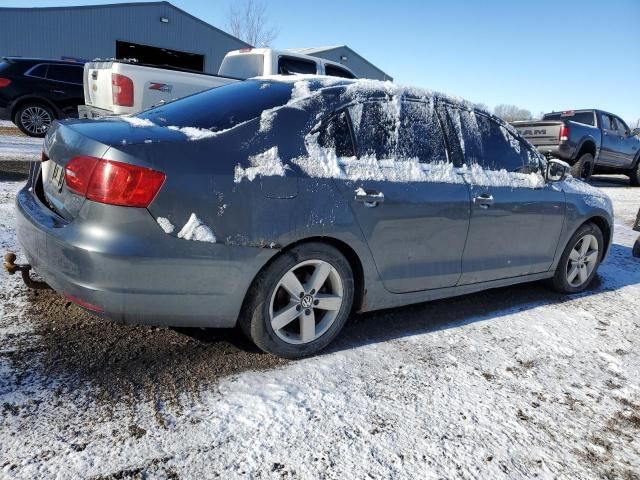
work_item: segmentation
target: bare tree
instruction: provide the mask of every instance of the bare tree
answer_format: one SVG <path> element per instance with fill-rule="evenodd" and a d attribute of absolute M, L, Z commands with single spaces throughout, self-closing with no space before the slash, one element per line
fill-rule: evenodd
<path fill-rule="evenodd" d="M 520 108 L 514 105 L 502 104 L 495 107 L 494 114 L 499 117 L 508 122 L 520 120 L 530 120 L 533 118 L 531 112 L 528 110 Z"/>
<path fill-rule="evenodd" d="M 258 47 L 265 47 L 270 46 L 277 36 L 279 31 L 274 27 L 269 27 L 266 11 L 266 4 L 261 0 L 244 0 L 243 2 L 235 1 L 230 5 L 228 13 L 228 23 L 232 34 L 249 44 Z"/>

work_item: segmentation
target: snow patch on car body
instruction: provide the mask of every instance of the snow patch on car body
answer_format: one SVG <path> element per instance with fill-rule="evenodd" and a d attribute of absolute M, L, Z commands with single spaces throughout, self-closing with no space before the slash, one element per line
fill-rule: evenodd
<path fill-rule="evenodd" d="M 285 168 L 278 154 L 278 147 L 274 146 L 263 153 L 249 157 L 250 167 L 244 168 L 238 164 L 235 168 L 234 182 L 239 183 L 245 178 L 252 182 L 258 176 L 285 176 Z"/>
<path fill-rule="evenodd" d="M 604 209 L 613 217 L 613 206 L 610 197 L 603 191 L 587 183 L 570 176 L 561 182 L 554 183 L 555 188 L 560 189 L 566 193 L 577 194 L 583 197 L 586 204 L 592 207 Z"/>
<path fill-rule="evenodd" d="M 149 120 L 140 118 L 133 116 L 121 116 L 120 118 L 124 121 L 135 127 L 143 128 L 146 127 L 153 127 L 157 125 Z"/>
<path fill-rule="evenodd" d="M 175 230 L 175 227 L 168 219 L 164 217 L 158 217 L 156 220 L 159 225 L 165 233 L 170 234 Z"/>
<path fill-rule="evenodd" d="M 180 238 L 187 240 L 191 240 L 212 243 L 216 243 L 216 238 L 211 228 L 199 219 L 195 213 L 192 213 L 189 219 L 177 235 Z"/>

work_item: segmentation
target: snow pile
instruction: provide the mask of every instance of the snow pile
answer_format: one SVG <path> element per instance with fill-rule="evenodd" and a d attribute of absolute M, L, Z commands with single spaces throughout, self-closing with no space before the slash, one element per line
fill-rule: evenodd
<path fill-rule="evenodd" d="M 244 168 L 236 164 L 234 179 L 234 183 L 240 183 L 244 177 L 250 181 L 253 181 L 258 175 L 263 176 L 285 176 L 285 168 L 279 156 L 277 146 L 275 146 L 260 154 L 249 157 L 250 167 Z"/>
<path fill-rule="evenodd" d="M 185 135 L 190 141 L 202 140 L 202 139 L 215 137 L 215 136 L 220 134 L 222 132 L 214 132 L 210 130 L 194 127 L 184 127 L 170 126 L 166 128 L 168 128 L 171 130 L 178 131 Z"/>
<path fill-rule="evenodd" d="M 143 128 L 146 127 L 153 127 L 157 125 L 149 120 L 136 117 L 132 116 L 121 116 L 120 118 L 124 121 L 135 127 Z"/>
<path fill-rule="evenodd" d="M 187 223 L 183 227 L 178 234 L 178 237 L 186 240 L 191 240 L 212 243 L 216 243 L 216 238 L 212 230 L 197 217 L 195 213 L 192 213 Z"/>
<path fill-rule="evenodd" d="M 159 225 L 165 233 L 170 234 L 175 230 L 175 227 L 168 219 L 164 217 L 158 217 L 156 220 Z"/>

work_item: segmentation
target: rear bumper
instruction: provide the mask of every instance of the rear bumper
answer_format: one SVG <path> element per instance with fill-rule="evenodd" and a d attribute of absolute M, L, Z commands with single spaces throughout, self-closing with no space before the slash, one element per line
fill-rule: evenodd
<path fill-rule="evenodd" d="M 574 150 L 567 142 L 562 144 L 550 145 L 540 145 L 536 146 L 537 150 L 541 153 L 547 157 L 554 157 L 569 163 L 572 164 L 574 159 L 573 158 Z"/>
<path fill-rule="evenodd" d="M 85 202 L 79 218 L 98 218 L 100 222 L 92 223 L 85 221 L 67 223 L 40 202 L 27 186 L 17 194 L 17 236 L 23 251 L 36 273 L 58 292 L 99 307 L 104 311 L 97 313 L 120 323 L 199 327 L 235 327 L 245 293 L 255 275 L 268 259 L 275 254 L 275 250 L 187 241 L 165 234 L 146 209 L 125 208 Z"/>
<path fill-rule="evenodd" d="M 88 105 L 79 105 L 77 108 L 78 118 L 83 119 L 90 119 L 101 118 L 109 116 L 114 116 L 115 113 L 111 111 L 98 108 Z"/>

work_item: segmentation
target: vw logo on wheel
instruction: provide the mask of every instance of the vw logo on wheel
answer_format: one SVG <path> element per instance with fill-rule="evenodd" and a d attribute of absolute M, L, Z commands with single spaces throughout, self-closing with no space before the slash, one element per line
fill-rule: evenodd
<path fill-rule="evenodd" d="M 302 298 L 301 303 L 302 307 L 305 308 L 310 308 L 313 304 L 313 297 L 310 295 L 306 295 Z"/>

